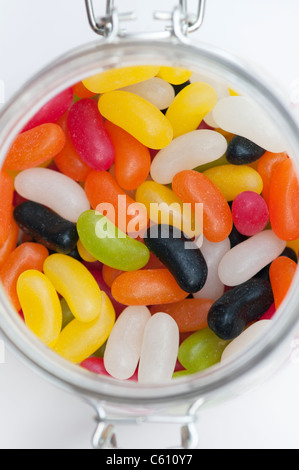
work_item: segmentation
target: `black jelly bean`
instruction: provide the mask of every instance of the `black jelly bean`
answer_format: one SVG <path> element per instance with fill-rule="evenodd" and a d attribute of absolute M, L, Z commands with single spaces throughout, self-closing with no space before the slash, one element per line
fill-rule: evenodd
<path fill-rule="evenodd" d="M 213 304 L 208 314 L 208 326 L 219 338 L 230 341 L 239 336 L 250 324 L 259 320 L 268 310 L 274 302 L 273 293 L 269 282 L 262 279 L 252 279 L 228 291 L 219 299 Z"/>
<path fill-rule="evenodd" d="M 177 95 L 185 88 L 191 84 L 191 83 L 189 80 L 187 81 L 182 84 L 176 85 L 172 85 L 174 89 L 175 93 L 175 95 Z"/>
<path fill-rule="evenodd" d="M 40 204 L 31 201 L 27 201 L 17 206 L 14 210 L 14 218 L 17 224 L 23 232 L 31 236 L 35 241 L 44 245 L 51 251 L 57 252 L 63 254 L 69 254 L 75 249 L 79 238 L 75 224 L 66 220 L 48 208 Z"/>
<path fill-rule="evenodd" d="M 230 164 L 237 165 L 249 164 L 254 162 L 258 160 L 265 154 L 266 150 L 249 140 L 243 137 L 239 136 L 233 137 L 228 146 L 226 156 L 227 159 Z"/>
<path fill-rule="evenodd" d="M 232 248 L 243 242 L 248 239 L 248 237 L 242 234 L 236 229 L 235 225 L 233 225 L 233 228 L 229 236 L 229 239 L 231 244 L 231 248 Z"/>
<path fill-rule="evenodd" d="M 203 288 L 206 282 L 208 273 L 207 264 L 199 248 L 182 233 L 179 229 L 166 225 L 156 225 L 149 228 L 145 236 L 145 244 L 149 249 L 165 266 L 169 270 L 176 280 L 181 289 L 189 293 L 193 293 L 197 292 Z"/>

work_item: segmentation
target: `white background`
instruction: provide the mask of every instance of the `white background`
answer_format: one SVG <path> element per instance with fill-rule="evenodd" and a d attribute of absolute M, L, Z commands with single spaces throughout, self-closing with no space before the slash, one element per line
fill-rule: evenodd
<path fill-rule="evenodd" d="M 93 411 L 79 399 L 58 389 L 30 370 L 6 349 L 5 363 L 0 365 L 0 449 L 62 449 L 90 449 L 90 439 L 95 427 Z M 221 47 L 255 63 L 270 73 L 290 98 L 297 102 L 299 87 L 299 41 L 298 32 L 299 0 L 207 0 L 206 18 L 202 29 L 194 34 L 194 39 L 201 40 Z M 77 46 L 96 39 L 87 22 L 83 0 L 0 0 L 0 79 L 4 80 L 7 100 L 32 75 L 60 55 Z M 200 438 L 200 449 L 236 448 L 249 449 L 299 448 L 299 364 L 294 361 L 288 364 L 269 380 L 243 396 L 205 411 L 200 415 L 198 427 Z M 119 444 L 132 449 L 160 447 L 179 443 L 178 428 L 160 428 L 156 427 L 142 428 L 119 428 Z M 138 15 L 138 22 L 127 26 L 136 30 L 161 28 L 163 24 L 153 23 L 151 12 L 155 9 L 171 10 L 176 0 L 134 0 L 115 0 L 122 11 L 135 10 Z M 99 13 L 103 12 L 105 0 L 95 0 Z M 299 117 L 299 105 L 293 104 L 292 109 Z"/>

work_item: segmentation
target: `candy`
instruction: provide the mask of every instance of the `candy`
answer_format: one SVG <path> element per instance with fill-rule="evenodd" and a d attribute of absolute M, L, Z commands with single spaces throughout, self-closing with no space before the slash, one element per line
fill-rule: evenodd
<path fill-rule="evenodd" d="M 92 263 L 97 261 L 86 249 L 82 243 L 80 239 L 77 244 L 77 248 L 80 256 L 84 261 Z"/>
<path fill-rule="evenodd" d="M 204 118 L 215 106 L 217 102 L 217 93 L 210 85 L 196 82 L 184 88 L 176 97 L 166 112 L 166 116 L 173 128 L 174 137 L 177 137 L 197 129 L 199 125 Z"/>
<path fill-rule="evenodd" d="M 69 134 L 75 148 L 81 159 L 90 167 L 96 170 L 101 171 L 109 169 L 114 161 L 114 151 L 113 146 L 104 125 L 104 121 L 98 110 L 96 102 L 91 99 L 82 99 L 73 105 L 69 112 L 67 121 Z"/>
<path fill-rule="evenodd" d="M 21 274 L 26 271 L 32 269 L 42 272 L 43 270 L 43 263 L 49 254 L 47 249 L 42 245 L 34 243 L 24 243 L 13 250 L 0 270 L 0 278 L 3 287 L 14 308 L 18 311 L 20 311 L 21 307 L 18 297 L 16 288 L 18 279 Z"/>
<path fill-rule="evenodd" d="M 14 186 L 13 181 L 10 175 L 4 171 L 0 171 L 0 199 L 1 203 L 0 210 L 0 247 L 3 245 L 9 236 L 11 228 L 12 222 L 13 202 Z"/>
<path fill-rule="evenodd" d="M 82 322 L 90 322 L 96 319 L 102 313 L 102 293 L 93 277 L 82 263 L 68 256 L 60 254 L 54 254 L 47 258 L 44 264 L 44 272 L 61 296 L 65 299 L 75 318 Z"/>
<path fill-rule="evenodd" d="M 104 364 L 107 371 L 111 376 L 120 380 L 125 380 L 130 378 L 135 373 L 140 357 L 144 333 L 146 325 L 151 317 L 150 311 L 145 306 L 139 307 L 127 307 L 118 318 L 114 326 L 108 339 L 104 355 Z"/>
<path fill-rule="evenodd" d="M 233 224 L 233 228 L 229 236 L 229 239 L 231 244 L 231 248 L 241 243 L 246 240 L 247 240 L 248 237 L 244 235 L 243 235 L 239 232 L 238 231 L 234 225 Z"/>
<path fill-rule="evenodd" d="M 182 84 L 186 82 L 190 79 L 192 75 L 192 71 L 184 69 L 185 68 L 177 67 L 161 66 L 157 76 L 170 83 L 174 85 L 178 85 Z"/>
<path fill-rule="evenodd" d="M 65 135 L 61 127 L 56 124 L 48 124 L 44 124 L 21 134 L 16 138 L 9 151 L 4 162 L 3 169 L 15 171 L 19 171 L 37 166 L 48 161 L 60 153 L 65 144 Z"/>
<path fill-rule="evenodd" d="M 184 170 L 191 170 L 206 163 L 217 160 L 225 154 L 227 147 L 227 141 L 222 135 L 214 131 L 208 130 L 195 130 L 176 138 L 167 148 L 160 151 L 153 160 L 151 167 L 151 176 L 156 183 L 165 184 L 170 184 L 177 173 Z"/>
<path fill-rule="evenodd" d="M 88 370 L 93 373 L 100 375 L 108 376 L 111 377 L 109 373 L 106 371 L 103 358 L 95 357 L 90 357 L 86 359 L 79 365 L 83 368 Z"/>
<path fill-rule="evenodd" d="M 100 112 L 105 118 L 126 131 L 147 147 L 154 149 L 161 149 L 169 145 L 173 138 L 173 130 L 169 122 L 160 110 L 159 110 L 151 103 L 132 93 L 121 91 L 113 91 L 113 92 L 102 94 L 99 100 L 99 108 Z"/>
<path fill-rule="evenodd" d="M 230 341 L 239 336 L 250 324 L 259 320 L 267 311 L 271 306 L 273 302 L 273 295 L 270 283 L 261 279 L 251 279 L 246 282 L 228 291 L 212 305 L 208 315 L 208 324 L 210 329 L 221 339 Z"/>
<path fill-rule="evenodd" d="M 103 264 L 102 273 L 103 279 L 107 285 L 107 286 L 111 287 L 113 282 L 119 275 L 123 273 L 123 271 L 112 268 L 110 266 L 104 265 Z"/>
<path fill-rule="evenodd" d="M 189 295 L 179 287 L 171 273 L 166 269 L 157 269 L 147 270 L 143 270 L 123 273 L 114 280 L 111 291 L 114 298 L 121 303 L 129 306 L 166 304 L 171 303 L 178 302 L 186 298 Z"/>
<path fill-rule="evenodd" d="M 46 276 L 38 271 L 34 270 L 28 270 L 20 275 L 17 282 L 17 292 L 24 316 L 26 325 L 42 342 L 51 347 L 53 347 L 61 331 L 62 325 L 62 314 L 61 305 L 56 290 Z"/>
<path fill-rule="evenodd" d="M 209 178 L 202 174 L 192 170 L 188 170 L 177 173 L 173 179 L 172 188 L 176 195 L 186 203 L 190 203 L 194 206 L 195 202 L 203 204 L 203 232 L 205 237 L 210 241 L 215 243 L 225 240 L 231 232 L 233 224 L 231 212 L 226 200 L 219 190 Z"/>
<path fill-rule="evenodd" d="M 12 251 L 16 248 L 18 240 L 19 234 L 19 230 L 17 225 L 13 219 L 12 221 L 8 237 L 0 248 L 0 268 L 3 266 Z"/>
<path fill-rule="evenodd" d="M 175 92 L 173 87 L 166 81 L 158 77 L 154 77 L 150 79 L 124 88 L 121 90 L 133 93 L 143 98 L 151 103 L 161 110 L 167 109 L 175 98 Z"/>
<path fill-rule="evenodd" d="M 232 201 L 241 193 L 245 191 L 253 191 L 261 195 L 263 188 L 263 182 L 261 177 L 256 170 L 248 166 L 238 166 L 229 164 L 212 168 L 204 172 L 204 175 L 210 179 L 219 189 L 227 201 Z"/>
<path fill-rule="evenodd" d="M 20 229 L 30 236 L 35 240 L 44 245 L 51 251 L 56 251 L 63 254 L 67 254 L 74 250 L 78 241 L 78 236 L 75 224 L 61 217 L 53 211 L 42 205 L 31 201 L 28 201 L 21 204 L 14 209 L 14 218 Z"/>
<path fill-rule="evenodd" d="M 270 152 L 266 152 L 258 162 L 257 170 L 261 177 L 263 181 L 263 188 L 262 193 L 263 197 L 267 204 L 269 204 L 270 186 L 273 173 L 277 165 L 283 161 L 287 160 L 288 156 L 284 153 L 279 153 L 275 154 Z"/>
<path fill-rule="evenodd" d="M 36 202 L 45 206 L 57 213 L 63 218 L 72 222 L 76 223 L 81 213 L 90 209 L 90 205 L 83 188 L 70 178 L 62 174 L 52 170 L 43 168 L 34 168 L 25 170 L 18 175 L 15 180 L 15 190 L 24 198 Z"/>
<path fill-rule="evenodd" d="M 81 214 L 78 221 L 77 228 L 80 239 L 83 245 L 92 256 L 104 264 L 122 271 L 132 271 L 140 269 L 148 263 L 149 257 L 149 252 L 146 246 L 140 242 L 128 236 L 122 232 L 104 216 L 93 211 L 88 211 Z"/>
<path fill-rule="evenodd" d="M 258 160 L 264 155 L 266 151 L 262 148 L 244 137 L 236 136 L 229 142 L 227 150 L 226 157 L 229 163 L 235 165 L 245 165 L 254 162 Z"/>
<path fill-rule="evenodd" d="M 63 330 L 71 321 L 75 319 L 75 318 L 70 309 L 65 299 L 61 297 L 60 302 L 62 313 L 62 325 L 61 330 Z"/>
<path fill-rule="evenodd" d="M 265 229 L 269 221 L 269 212 L 268 207 L 264 199 L 257 193 L 250 191 L 246 191 L 239 194 L 234 200 L 232 206 L 232 211 L 233 221 L 236 228 L 241 234 L 249 237 L 255 235 Z"/>
<path fill-rule="evenodd" d="M 255 278 L 259 278 L 264 279 L 270 281 L 270 269 L 272 262 L 267 265 L 253 277 Z M 287 247 L 281 252 L 280 257 L 286 257 L 294 261 L 297 265 L 298 259 L 298 258 L 294 251 L 291 249 Z"/>
<path fill-rule="evenodd" d="M 206 262 L 199 248 L 196 247 L 195 243 L 186 238 L 182 232 L 175 228 L 167 225 L 157 225 L 151 227 L 146 233 L 144 238 L 146 245 L 149 249 L 168 269 L 174 277 L 181 288 L 189 293 L 196 292 L 203 288 L 207 279 L 208 271 Z"/>
<path fill-rule="evenodd" d="M 235 286 L 241 284 L 250 279 L 268 264 L 281 254 L 287 244 L 277 237 L 272 230 L 265 230 L 239 244 L 226 253 L 220 262 L 218 271 L 220 280 L 227 286 Z"/>
<path fill-rule="evenodd" d="M 162 312 L 156 314 L 149 319 L 145 327 L 140 357 L 138 372 L 138 382 L 142 384 L 161 384 L 170 382 L 175 368 L 178 353 L 179 343 L 179 331 L 176 323 L 170 316 Z"/>
<path fill-rule="evenodd" d="M 82 322 L 76 319 L 69 323 L 60 334 L 54 348 L 57 353 L 66 359 L 77 364 L 81 363 L 99 349 L 105 342 L 109 336 L 115 321 L 115 312 L 111 302 L 105 293 L 102 293 L 102 297 L 101 314 L 94 320 L 90 322 Z"/>
<path fill-rule="evenodd" d="M 206 164 L 198 166 L 199 167 L 193 168 L 197 171 L 202 173 L 207 170 L 211 168 L 228 164 L 226 157 L 226 155 L 224 155 L 218 159 Z"/>
<path fill-rule="evenodd" d="M 91 98 L 97 95 L 94 93 L 93 92 L 88 90 L 84 85 L 83 82 L 78 82 L 72 87 L 73 91 L 73 92 L 76 98 Z"/>
<path fill-rule="evenodd" d="M 278 309 L 284 300 L 290 288 L 294 278 L 297 268 L 297 264 L 292 260 L 284 256 L 282 256 L 275 259 L 272 263 L 270 267 L 269 276 L 270 274 L 270 280 L 273 292 L 275 305 L 276 309 Z"/>

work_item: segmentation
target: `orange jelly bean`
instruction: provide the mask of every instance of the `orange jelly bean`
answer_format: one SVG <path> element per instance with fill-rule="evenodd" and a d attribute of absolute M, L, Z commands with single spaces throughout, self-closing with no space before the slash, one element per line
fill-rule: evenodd
<path fill-rule="evenodd" d="M 75 95 L 79 98 L 83 99 L 87 98 L 91 98 L 97 95 L 86 88 L 82 82 L 78 82 L 72 87 L 74 95 Z"/>
<path fill-rule="evenodd" d="M 278 164 L 274 170 L 270 186 L 269 208 L 271 225 L 273 230 L 277 237 L 285 241 L 296 240 L 299 236 L 299 184 L 297 175 L 291 159 L 288 159 Z"/>
<path fill-rule="evenodd" d="M 13 208 L 13 204 L 14 184 L 12 179 L 10 175 L 4 171 L 1 171 L 0 176 L 0 199 L 1 203 L 0 210 L 0 247 L 3 245 L 9 236 L 10 228 L 11 230 Z"/>
<path fill-rule="evenodd" d="M 182 301 L 177 303 L 162 305 L 155 305 L 150 308 L 151 314 L 162 312 L 169 314 L 176 322 L 178 326 L 181 333 L 197 331 L 208 327 L 207 319 L 208 313 L 214 301 L 207 299 L 186 299 Z"/>
<path fill-rule="evenodd" d="M 176 174 L 173 179 L 172 186 L 174 192 L 183 202 L 192 204 L 199 203 L 203 204 L 203 232 L 208 241 L 216 243 L 225 240 L 231 232 L 233 225 L 231 210 L 226 200 L 220 191 L 212 181 L 206 176 L 193 170 L 186 170 Z"/>
<path fill-rule="evenodd" d="M 19 229 L 17 225 L 13 219 L 12 221 L 8 237 L 4 243 L 0 248 L 0 268 L 3 266 L 12 251 L 16 248 L 18 240 L 19 234 Z"/>
<path fill-rule="evenodd" d="M 284 153 L 275 153 L 267 152 L 257 161 L 257 170 L 261 177 L 263 181 L 263 188 L 262 195 L 268 205 L 269 203 L 270 185 L 272 176 L 274 171 L 278 164 L 284 161 L 289 157 Z"/>
<path fill-rule="evenodd" d="M 35 243 L 24 243 L 14 250 L 13 250 L 0 270 L 0 280 L 12 304 L 18 312 L 21 308 L 21 306 L 17 294 L 17 281 L 20 275 L 25 271 L 33 269 L 42 272 L 44 262 L 49 255 L 48 250 L 42 245 Z"/>
<path fill-rule="evenodd" d="M 107 285 L 107 286 L 111 287 L 114 281 L 118 276 L 124 272 L 124 271 L 119 270 L 106 265 L 103 265 L 102 269 L 102 273 L 103 279 Z"/>
<path fill-rule="evenodd" d="M 293 280 L 297 267 L 297 265 L 294 261 L 287 257 L 282 256 L 275 259 L 271 264 L 269 273 L 270 275 L 270 280 L 273 292 L 275 305 L 277 310 L 285 298 L 288 292 Z"/>
<path fill-rule="evenodd" d="M 52 124 L 44 124 L 22 133 L 18 136 L 12 145 L 8 153 L 4 163 L 3 168 L 8 170 L 19 171 L 38 166 L 56 156 L 63 148 L 65 144 L 65 135 L 61 127 L 56 124 Z"/>
<path fill-rule="evenodd" d="M 131 191 L 138 188 L 147 178 L 149 174 L 151 163 L 151 158 L 149 149 L 124 130 L 110 122 L 106 121 L 105 125 L 113 145 L 115 152 L 115 173 L 117 181 L 122 189 Z"/>
<path fill-rule="evenodd" d="M 182 290 L 178 285 L 174 278 L 167 269 L 158 269 L 148 270 L 144 269 L 138 271 L 126 272 L 117 277 L 113 283 L 111 289 L 112 295 L 118 302 L 129 306 L 166 304 L 178 302 L 186 298 L 189 294 Z"/>

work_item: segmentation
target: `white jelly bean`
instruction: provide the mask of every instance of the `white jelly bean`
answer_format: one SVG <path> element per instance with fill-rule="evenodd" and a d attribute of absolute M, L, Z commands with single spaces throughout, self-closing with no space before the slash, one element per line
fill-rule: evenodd
<path fill-rule="evenodd" d="M 216 160 L 223 156 L 227 149 L 227 140 L 219 133 L 212 130 L 195 130 L 174 139 L 166 148 L 159 151 L 152 162 L 151 169 L 151 176 L 155 182 L 162 184 L 170 184 L 174 176 L 179 172 L 185 170 L 191 170 L 199 166 Z"/>
<path fill-rule="evenodd" d="M 108 373 L 116 379 L 123 380 L 129 379 L 135 373 L 140 356 L 145 327 L 151 316 L 151 314 L 148 308 L 144 306 L 132 306 L 125 309 L 118 318 L 109 336 L 105 350 L 104 357 L 104 364 Z"/>
<path fill-rule="evenodd" d="M 204 257 L 208 267 L 208 277 L 206 282 L 203 288 L 197 293 L 193 294 L 193 298 L 201 298 L 206 299 L 217 300 L 223 295 L 224 291 L 224 285 L 219 278 L 218 271 L 219 264 L 223 257 L 231 248 L 230 240 L 228 238 L 221 242 L 217 243 L 213 243 L 209 241 L 204 237 L 203 243 L 201 249 L 201 251 Z"/>
<path fill-rule="evenodd" d="M 227 286 L 235 286 L 243 283 L 250 279 L 262 269 L 269 264 L 282 253 L 286 246 L 286 242 L 277 237 L 272 230 L 265 230 L 250 238 L 234 247 L 227 253 L 224 256 L 220 262 L 218 272 L 220 280 Z"/>
<path fill-rule="evenodd" d="M 138 382 L 142 384 L 160 384 L 170 382 L 175 368 L 179 346 L 179 330 L 176 322 L 171 316 L 165 313 L 155 313 L 148 322 L 145 329 L 138 371 Z"/>
<path fill-rule="evenodd" d="M 241 354 L 256 341 L 271 327 L 272 321 L 270 320 L 260 320 L 250 326 L 239 336 L 230 343 L 226 348 L 223 353 L 221 359 L 221 363 L 228 360 L 237 357 Z"/>
<path fill-rule="evenodd" d="M 158 109 L 163 110 L 168 108 L 173 101 L 175 97 L 175 92 L 173 87 L 169 83 L 159 77 L 155 77 L 140 83 L 123 88 L 122 90 L 130 92 L 135 94 L 145 99 L 155 105 Z"/>
<path fill-rule="evenodd" d="M 67 220 L 76 223 L 80 215 L 84 212 L 90 209 L 90 204 L 86 196 L 84 189 L 77 183 L 67 176 L 53 170 L 42 168 L 34 168 L 25 170 L 18 174 L 15 180 L 15 190 L 24 198 L 46 206 Z"/>
<path fill-rule="evenodd" d="M 286 144 L 278 128 L 270 118 L 259 105 L 247 97 L 241 96 L 229 96 L 221 99 L 216 105 L 212 112 L 213 118 L 220 128 L 228 132 L 241 136 L 250 140 L 264 149 L 274 153 L 284 152 L 286 149 Z"/>

